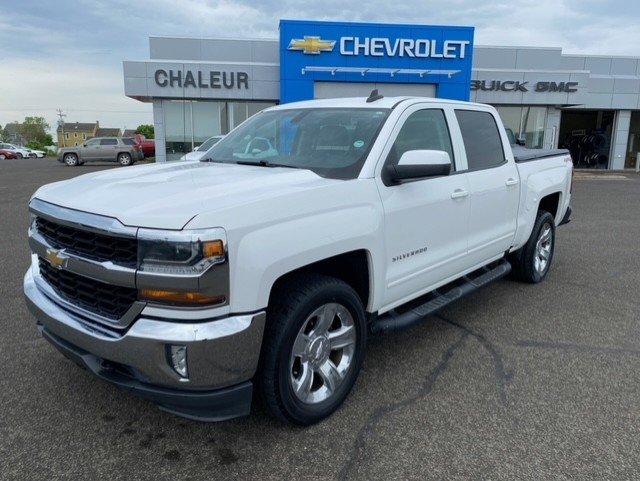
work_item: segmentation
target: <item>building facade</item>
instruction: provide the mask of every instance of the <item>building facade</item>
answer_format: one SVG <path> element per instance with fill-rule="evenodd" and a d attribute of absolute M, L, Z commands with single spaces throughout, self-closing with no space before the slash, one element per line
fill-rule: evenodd
<path fill-rule="evenodd" d="M 66 122 L 59 124 L 56 131 L 57 139 L 57 144 L 59 148 L 81 145 L 91 138 L 98 137 L 120 137 L 124 135 L 119 128 L 108 128 L 100 127 L 98 120 L 94 123 Z"/>
<path fill-rule="evenodd" d="M 576 165 L 583 167 L 617 169 L 635 166 L 640 143 L 640 58 L 564 54 L 560 48 L 473 46 L 473 27 L 461 27 L 293 21 L 282 20 L 279 27 L 280 38 L 274 40 L 156 37 L 150 37 L 150 60 L 123 62 L 125 95 L 141 101 L 153 103 L 157 161 L 175 160 L 212 136 L 226 133 L 250 116 L 268 106 L 305 99 L 347 96 L 366 96 L 376 87 L 384 96 L 415 95 L 482 102 L 494 105 L 518 142 L 533 148 L 570 148 Z"/>

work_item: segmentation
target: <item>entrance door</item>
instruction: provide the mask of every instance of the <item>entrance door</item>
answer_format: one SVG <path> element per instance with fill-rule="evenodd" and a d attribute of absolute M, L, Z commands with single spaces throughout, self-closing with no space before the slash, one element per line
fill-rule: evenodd
<path fill-rule="evenodd" d="M 383 179 L 377 178 L 385 215 L 385 240 L 387 261 L 385 303 L 387 309 L 400 304 L 415 292 L 428 292 L 437 283 L 463 270 L 467 248 L 466 236 L 469 212 L 468 183 L 466 173 L 456 174 L 454 154 L 444 110 L 428 108 L 424 105 L 414 105 L 404 113 L 395 130 L 395 140 L 386 159 L 385 165 L 397 163 L 404 152 L 411 150 L 438 150 L 447 152 L 452 161 L 452 175 L 430 178 L 394 185 L 386 185 Z"/>

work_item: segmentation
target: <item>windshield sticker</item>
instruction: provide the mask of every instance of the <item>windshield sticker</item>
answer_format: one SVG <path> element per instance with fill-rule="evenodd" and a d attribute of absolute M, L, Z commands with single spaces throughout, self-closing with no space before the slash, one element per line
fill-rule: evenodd
<path fill-rule="evenodd" d="M 360 148 L 364 146 L 364 141 L 360 140 L 358 140 L 354 142 L 353 145 L 355 148 Z"/>

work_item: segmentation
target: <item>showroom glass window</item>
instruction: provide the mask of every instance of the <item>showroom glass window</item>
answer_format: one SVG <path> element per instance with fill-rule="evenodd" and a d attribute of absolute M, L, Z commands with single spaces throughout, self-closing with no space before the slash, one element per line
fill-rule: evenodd
<path fill-rule="evenodd" d="M 272 102 L 236 102 L 173 100 L 165 100 L 163 104 L 165 131 L 166 155 L 167 161 L 176 160 L 185 154 L 194 150 L 209 138 L 216 135 L 225 134 L 252 115 L 270 106 L 276 105 Z"/>
<path fill-rule="evenodd" d="M 505 127 L 513 132 L 516 139 L 524 141 L 526 148 L 543 148 L 544 142 L 544 134 L 548 110 L 546 106 L 496 106 L 496 107 Z"/>

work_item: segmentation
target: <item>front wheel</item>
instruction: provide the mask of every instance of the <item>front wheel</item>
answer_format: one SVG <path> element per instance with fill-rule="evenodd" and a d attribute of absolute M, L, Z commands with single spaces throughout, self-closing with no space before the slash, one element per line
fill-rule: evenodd
<path fill-rule="evenodd" d="M 19 151 L 17 154 L 16 152 L 17 159 L 22 159 L 23 157 L 23 156 Z"/>
<path fill-rule="evenodd" d="M 6 155 L 1 153 L 0 154 L 0 160 L 4 160 L 6 159 Z"/>
<path fill-rule="evenodd" d="M 549 270 L 553 257 L 555 245 L 555 226 L 554 217 L 548 212 L 541 210 L 537 213 L 536 221 L 530 237 L 526 244 L 520 249 L 512 254 L 510 259 L 515 277 L 523 281 L 531 283 L 539 283 L 545 278 Z"/>
<path fill-rule="evenodd" d="M 271 414 L 282 420 L 301 425 L 309 425 L 324 419 L 338 409 L 349 393 L 357 378 L 364 356 L 367 337 L 365 314 L 360 298 L 350 286 L 338 279 L 313 274 L 293 279 L 274 293 L 273 305 L 269 307 L 267 325 L 258 382 L 267 408 Z"/>
<path fill-rule="evenodd" d="M 127 166 L 132 164 L 132 158 L 130 154 L 126 153 L 122 153 L 118 155 L 118 162 L 123 166 Z"/>
<path fill-rule="evenodd" d="M 79 160 L 77 155 L 72 153 L 68 153 L 70 154 L 65 154 L 64 159 L 63 157 L 64 163 L 68 166 L 75 166 L 79 165 Z"/>

